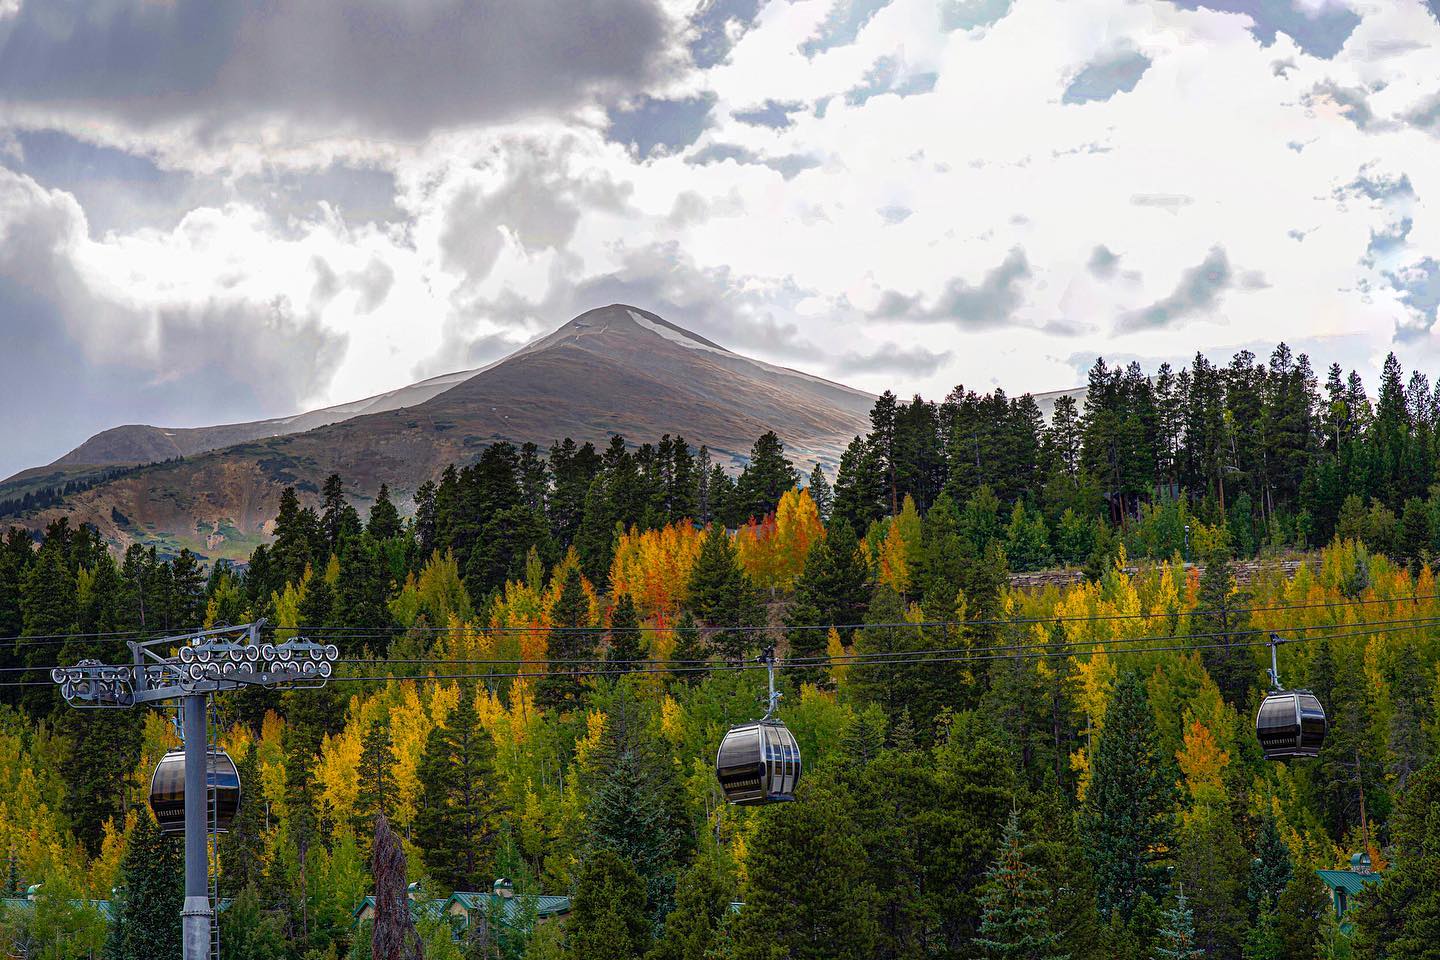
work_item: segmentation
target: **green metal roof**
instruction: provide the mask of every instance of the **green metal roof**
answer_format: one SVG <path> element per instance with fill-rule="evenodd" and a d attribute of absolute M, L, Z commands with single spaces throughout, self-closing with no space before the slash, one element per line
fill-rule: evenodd
<path fill-rule="evenodd" d="M 561 896 L 530 896 L 518 894 L 508 898 L 489 892 L 456 891 L 452 896 L 450 902 L 458 902 L 466 911 L 479 910 L 488 910 L 494 901 L 500 902 L 504 920 L 511 923 L 520 916 L 527 902 L 533 903 L 537 917 L 543 918 L 569 912 L 571 905 L 570 897 Z"/>
<path fill-rule="evenodd" d="M 94 910 L 101 915 L 108 921 L 113 919 L 113 912 L 110 900 L 70 900 L 69 905 L 74 906 L 79 906 Z M 34 905 L 34 901 L 28 898 L 0 898 L 0 905 L 7 909 L 31 909 Z"/>
<path fill-rule="evenodd" d="M 410 913 L 414 919 L 432 919 L 443 915 L 447 900 L 434 899 L 426 901 L 408 900 Z M 358 919 L 359 915 L 368 907 L 373 908 L 376 902 L 373 895 L 367 895 L 352 912 L 352 917 Z"/>
<path fill-rule="evenodd" d="M 1349 894 L 1356 894 L 1363 890 L 1365 886 L 1380 882 L 1383 877 L 1378 873 L 1361 874 L 1350 870 L 1323 870 L 1316 870 L 1317 875 L 1332 889 L 1343 889 Z"/>

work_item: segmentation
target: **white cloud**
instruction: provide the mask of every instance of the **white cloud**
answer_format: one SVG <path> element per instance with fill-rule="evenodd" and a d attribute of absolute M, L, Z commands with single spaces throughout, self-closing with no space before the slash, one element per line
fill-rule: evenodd
<path fill-rule="evenodd" d="M 1423 257 L 1440 248 L 1440 136 L 1430 119 L 1440 70 L 1440 24 L 1415 0 L 1354 0 L 1354 30 L 1338 4 L 1313 2 L 1314 29 L 1301 38 L 1198 3 L 1036 0 L 941 5 L 929 0 L 858 3 L 796 2 L 701 4 L 706 67 L 525 119 L 454 126 L 404 142 L 366 139 L 363 129 L 312 142 L 263 124 L 247 142 L 210 142 L 168 125 L 140 126 L 108 112 L 87 118 L 86 135 L 191 171 L 215 195 L 164 228 L 138 225 L 88 237 L 70 208 L 65 257 L 97 304 L 87 329 L 115 324 L 123 353 L 151 341 L 157 312 L 222 302 L 246 305 L 233 321 L 263 333 L 277 303 L 344 351 L 329 365 L 279 371 L 296 402 L 337 402 L 478 362 L 607 298 L 627 295 L 723 344 L 792 365 L 844 373 L 862 387 L 941 395 L 956 382 L 1031 391 L 1074 385 L 1072 354 L 1176 356 L 1268 340 L 1338 337 L 1381 358 L 1402 328 L 1412 367 L 1432 351 L 1428 324 L 1433 274 Z M 316 176 L 299 202 L 240 189 L 275 172 L 369 170 L 394 180 L 393 216 L 364 218 L 323 204 L 329 180 Z M 624 128 L 625 140 L 673 144 L 637 152 L 607 138 L 618 103 L 646 103 L 645 97 L 710 103 L 700 129 Z M 1217 250 L 1229 271 L 1211 297 L 1195 277 L 1216 277 Z M 110 305 L 124 317 L 151 317 L 145 337 L 108 314 Z M 1082 97 L 1066 90 L 1096 63 Z M 74 202 L 52 189 L 45 203 Z"/>

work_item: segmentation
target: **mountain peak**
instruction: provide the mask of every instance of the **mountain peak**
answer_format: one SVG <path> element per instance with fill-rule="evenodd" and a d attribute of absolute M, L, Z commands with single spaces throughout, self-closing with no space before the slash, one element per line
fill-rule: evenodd
<path fill-rule="evenodd" d="M 542 338 L 542 342 L 594 334 L 606 334 L 626 336 L 641 334 L 657 335 L 685 347 L 731 353 L 727 349 L 654 313 L 632 305 L 618 302 L 589 310 L 572 319 L 549 336 Z"/>

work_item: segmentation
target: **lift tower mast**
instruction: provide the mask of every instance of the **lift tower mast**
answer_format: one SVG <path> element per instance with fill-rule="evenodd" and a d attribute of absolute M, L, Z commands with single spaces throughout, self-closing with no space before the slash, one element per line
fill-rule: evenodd
<path fill-rule="evenodd" d="M 51 675 L 65 700 L 74 708 L 129 709 L 137 705 L 178 701 L 183 732 L 185 764 L 184 785 L 185 897 L 182 915 L 182 960 L 211 960 L 212 926 L 216 904 L 212 903 L 207 842 L 210 751 L 207 730 L 207 710 L 210 694 L 252 686 L 294 688 L 321 687 L 332 675 L 338 658 L 337 647 L 297 638 L 278 643 L 259 642 L 263 621 L 239 626 L 218 628 L 146 641 L 128 641 L 133 663 L 109 666 L 95 659 L 83 660 L 73 667 L 55 667 Z"/>

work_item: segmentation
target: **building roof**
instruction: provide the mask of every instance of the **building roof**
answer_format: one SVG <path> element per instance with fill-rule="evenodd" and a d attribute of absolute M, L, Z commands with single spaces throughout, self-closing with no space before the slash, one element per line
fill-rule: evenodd
<path fill-rule="evenodd" d="M 100 914 L 108 921 L 113 919 L 113 912 L 110 900 L 69 900 L 70 905 L 83 907 L 94 910 Z M 35 905 L 32 898 L 0 898 L 0 907 L 7 909 L 31 909 Z"/>
<path fill-rule="evenodd" d="M 407 898 L 411 915 L 415 919 L 434 919 L 443 915 L 448 901 L 439 899 L 420 901 Z M 367 895 L 352 912 L 352 918 L 358 919 L 365 910 L 375 908 L 376 901 L 374 895 Z"/>
<path fill-rule="evenodd" d="M 456 891 L 450 899 L 449 903 L 457 903 L 467 911 L 488 910 L 497 901 L 501 906 L 504 920 L 509 923 L 519 917 L 527 904 L 533 903 L 537 917 L 547 917 L 567 913 L 571 908 L 570 897 L 541 895 L 537 896 L 516 895 L 512 897 L 504 897 L 490 891 L 482 892 Z"/>
<path fill-rule="evenodd" d="M 1332 889 L 1343 889 L 1349 894 L 1356 894 L 1363 890 L 1365 886 L 1380 882 L 1383 876 L 1378 872 L 1360 873 L 1349 870 L 1321 870 L 1315 871 L 1325 884 Z"/>

